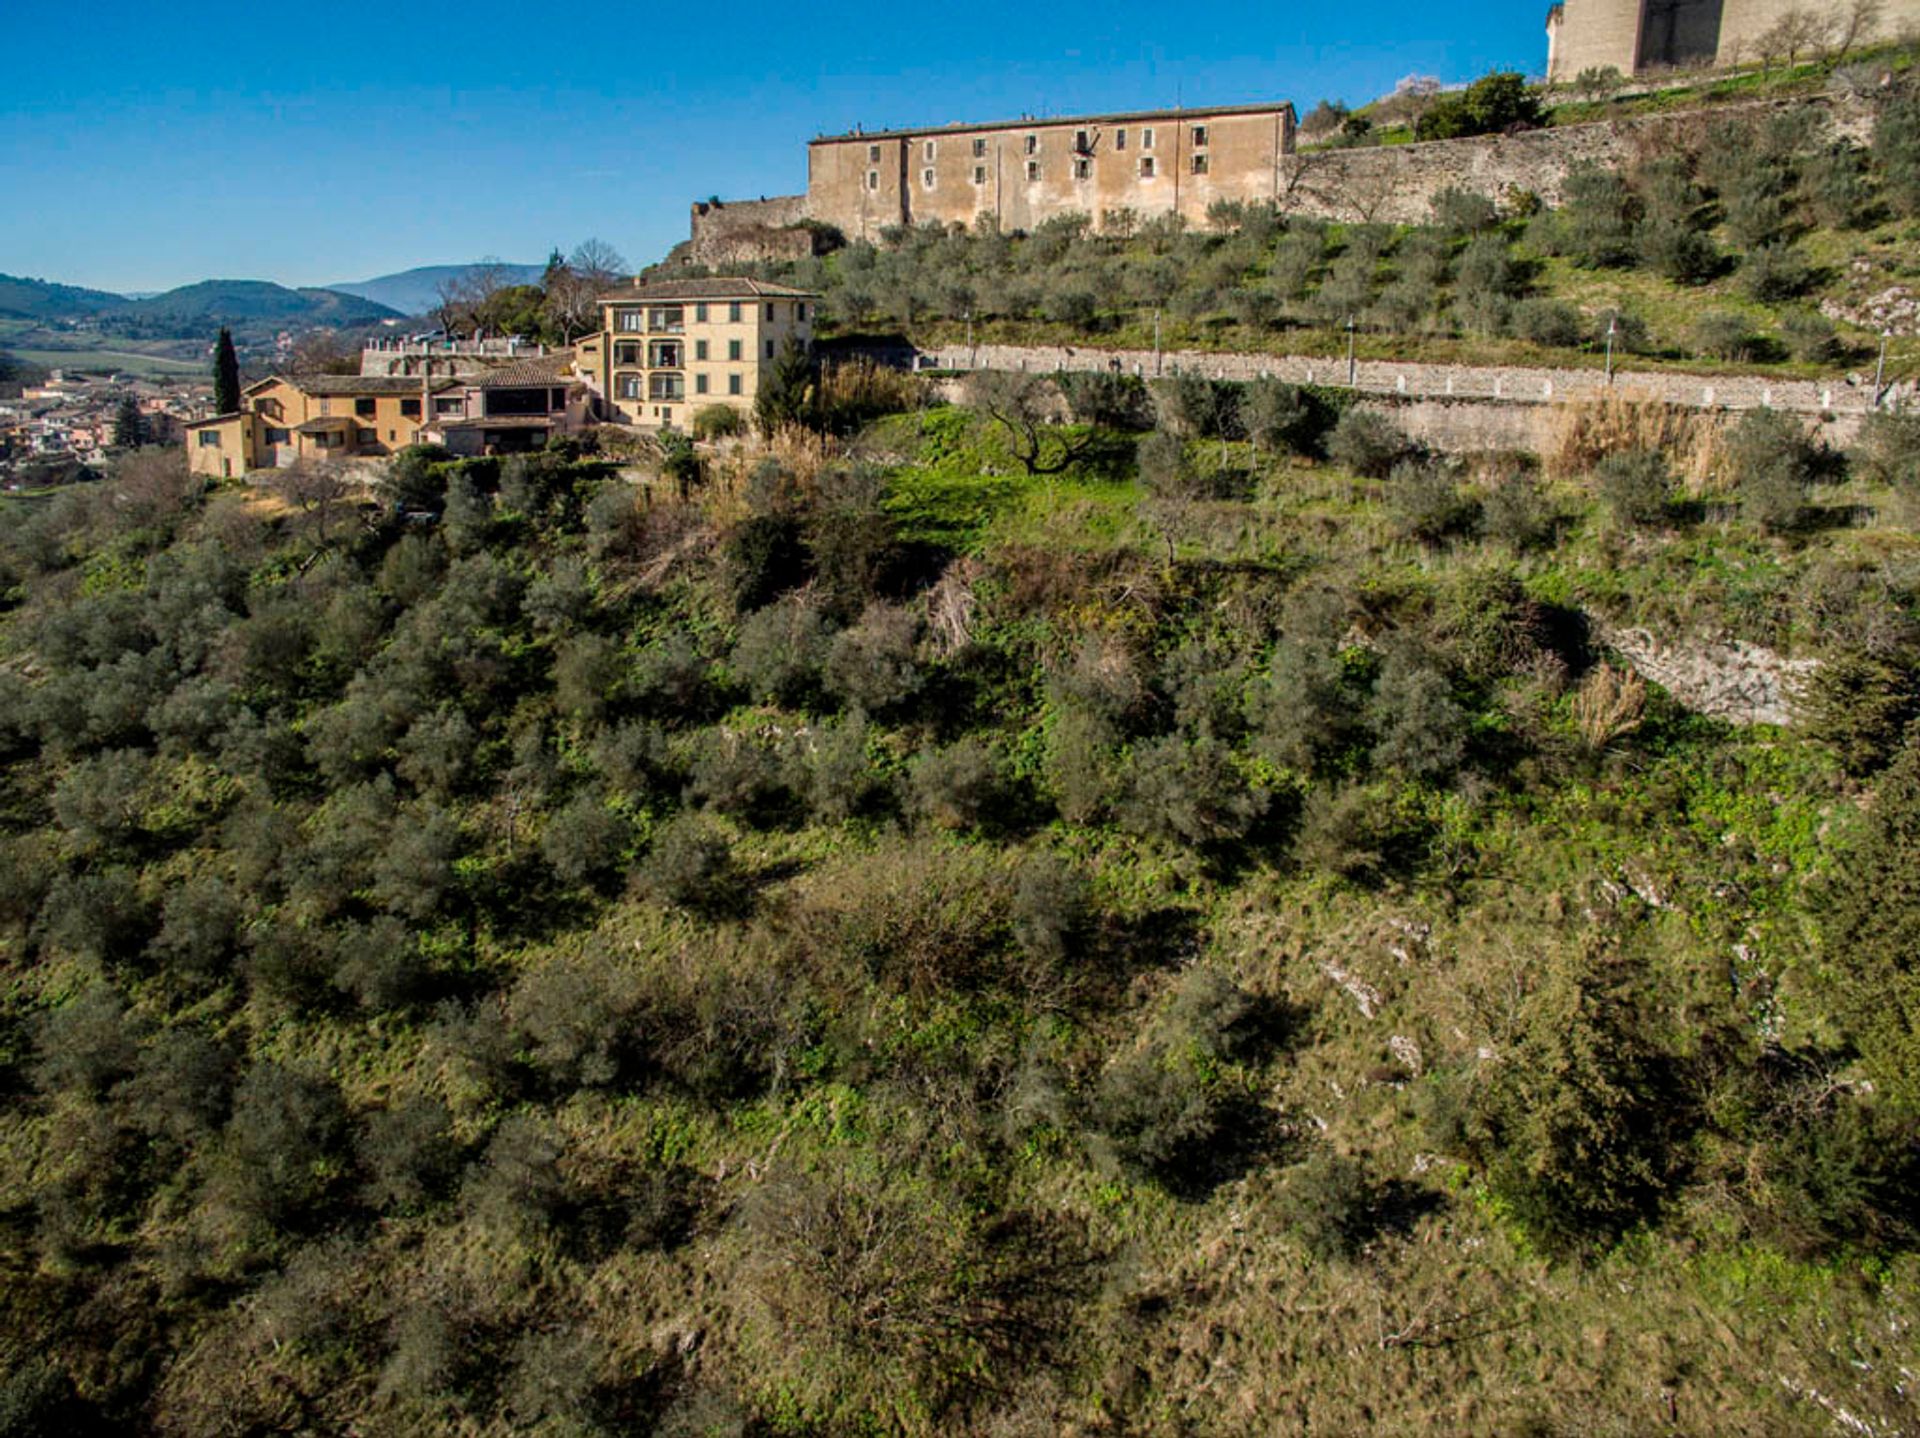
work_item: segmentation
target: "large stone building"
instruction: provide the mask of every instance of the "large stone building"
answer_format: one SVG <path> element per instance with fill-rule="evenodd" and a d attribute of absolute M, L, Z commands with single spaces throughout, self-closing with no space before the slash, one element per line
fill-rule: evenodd
<path fill-rule="evenodd" d="M 841 134 L 818 138 L 808 145 L 808 188 L 803 196 L 693 206 L 690 261 L 720 265 L 744 258 L 786 258 L 808 235 L 828 226 L 847 239 L 874 240 L 888 227 L 934 222 L 971 226 L 985 219 L 1005 232 L 1030 230 L 1054 216 L 1081 212 L 1103 228 L 1172 213 L 1200 223 L 1214 202 L 1277 200 L 1284 194 L 1286 161 L 1295 144 L 1295 109 L 1284 103 L 1155 111 Z"/>
<path fill-rule="evenodd" d="M 1920 30 L 1920 0 L 1696 0 L 1563 0 L 1547 13 L 1549 83 L 1571 82 L 1582 70 L 1611 67 L 1628 76 L 1666 69 L 1726 66 L 1763 59 L 1769 50 L 1784 53 L 1788 31 L 1796 32 L 1795 49 L 1804 54 L 1843 42 L 1859 45 Z"/>

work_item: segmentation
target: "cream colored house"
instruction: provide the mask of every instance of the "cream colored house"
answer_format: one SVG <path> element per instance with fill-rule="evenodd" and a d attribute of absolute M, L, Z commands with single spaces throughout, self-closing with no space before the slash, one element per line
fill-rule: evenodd
<path fill-rule="evenodd" d="M 242 410 L 186 424 L 184 430 L 190 472 L 218 478 L 238 477 L 253 469 L 287 466 L 298 461 L 389 455 L 416 442 L 435 394 L 455 387 L 454 380 L 379 376 L 322 375 L 292 379 L 273 375 L 246 388 L 241 393 Z"/>
<path fill-rule="evenodd" d="M 691 428 L 692 417 L 704 408 L 720 404 L 750 414 L 762 380 L 789 341 L 811 346 L 819 297 L 810 292 L 754 279 L 722 277 L 640 283 L 601 296 L 602 331 L 579 342 L 576 369 L 602 396 L 605 413 L 613 422 L 652 428 Z"/>

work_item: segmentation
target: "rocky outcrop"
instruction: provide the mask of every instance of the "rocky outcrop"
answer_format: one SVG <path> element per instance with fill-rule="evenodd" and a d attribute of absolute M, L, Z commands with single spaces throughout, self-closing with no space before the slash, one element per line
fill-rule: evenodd
<path fill-rule="evenodd" d="M 1692 711 L 1739 725 L 1790 725 L 1801 689 L 1819 664 L 1812 659 L 1787 659 L 1766 648 L 1737 640 L 1665 642 L 1644 628 L 1600 628 L 1600 637 L 1627 660 L 1637 674 L 1667 690 L 1679 703 Z"/>

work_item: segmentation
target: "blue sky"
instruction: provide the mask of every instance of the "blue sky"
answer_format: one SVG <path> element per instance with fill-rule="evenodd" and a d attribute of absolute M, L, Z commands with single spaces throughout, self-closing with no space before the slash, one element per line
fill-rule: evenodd
<path fill-rule="evenodd" d="M 319 284 L 489 255 L 532 262 L 590 235 L 611 241 L 636 265 L 657 259 L 685 233 L 690 200 L 798 192 L 805 184 L 804 141 L 840 129 L 1189 104 L 1369 99 L 1411 72 L 1462 82 L 1496 66 L 1534 73 L 1544 66 L 1544 0 L 1280 7 L 1219 0 L 1196 11 L 1157 3 L 933 5 L 923 26 L 901 5 L 811 10 L 798 5 L 569 7 L 477 0 L 451 5 L 333 3 L 308 9 L 316 24 L 284 22 L 302 12 L 100 0 L 87 6 L 15 6 L 4 25 L 9 77 L 0 95 L 0 270 L 116 290 L 158 289 L 213 276 Z"/>

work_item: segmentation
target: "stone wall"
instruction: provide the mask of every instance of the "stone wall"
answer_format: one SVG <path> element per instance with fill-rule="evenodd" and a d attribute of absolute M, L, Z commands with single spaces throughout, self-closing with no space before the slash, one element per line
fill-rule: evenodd
<path fill-rule="evenodd" d="M 1565 176 L 1580 164 L 1617 165 L 1695 141 L 1708 123 L 1740 115 L 1760 116 L 1780 108 L 1818 105 L 1829 113 L 1835 133 L 1863 142 L 1871 137 L 1871 107 L 1833 96 L 1787 101 L 1765 101 L 1688 114 L 1647 116 L 1530 131 L 1510 136 L 1484 136 L 1404 145 L 1309 151 L 1288 158 L 1281 208 L 1287 212 L 1335 220 L 1413 223 L 1430 220 L 1432 196 L 1447 188 L 1473 190 L 1497 200 L 1511 192 L 1531 192 L 1551 206 L 1560 203 Z"/>
<path fill-rule="evenodd" d="M 818 231 L 805 223 L 809 219 L 808 196 L 801 194 L 749 201 L 697 202 L 690 209 L 690 242 L 675 256 L 685 262 L 723 270 L 754 262 L 797 260 L 819 253 L 824 248 Z"/>

